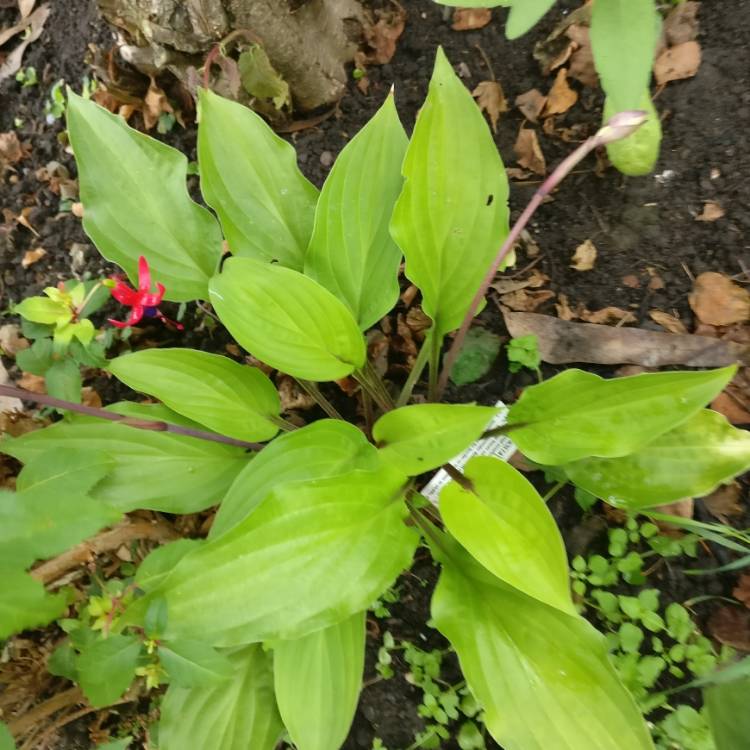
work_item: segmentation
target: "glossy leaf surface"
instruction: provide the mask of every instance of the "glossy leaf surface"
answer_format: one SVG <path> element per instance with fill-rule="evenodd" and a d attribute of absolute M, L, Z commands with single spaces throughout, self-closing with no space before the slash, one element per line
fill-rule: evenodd
<path fill-rule="evenodd" d="M 750 468 L 750 432 L 732 427 L 723 415 L 710 410 L 702 410 L 687 421 L 629 455 L 613 459 L 595 458 L 584 459 L 567 465 L 562 468 L 573 483 L 614 505 L 637 509 L 669 503 L 685 497 L 699 497 L 707 494 L 718 486 Z"/>
<path fill-rule="evenodd" d="M 162 750 L 185 750 L 189 747 L 204 750 L 274 750 L 283 730 L 274 697 L 270 651 L 265 653 L 260 645 L 251 645 L 228 655 L 235 671 L 230 679 L 214 685 L 195 688 L 182 688 L 172 685 L 166 692 L 161 707 L 161 720 L 159 726 L 159 745 Z"/>
<path fill-rule="evenodd" d="M 394 97 L 390 94 L 381 108 L 356 136 L 349 142 L 337 158 L 323 187 L 316 211 L 314 231 L 305 258 L 305 273 L 323 285 L 347 305 L 363 331 L 369 328 L 384 316 L 396 303 L 399 294 L 398 273 L 402 253 L 389 234 L 389 224 L 394 205 L 402 186 L 401 165 L 409 142 L 395 108 Z"/>
<path fill-rule="evenodd" d="M 317 282 L 293 270 L 245 258 L 231 258 L 225 263 L 221 274 L 212 279 L 210 285 L 210 299 L 222 321 L 236 340 L 261 361 L 292 376 L 315 381 L 333 380 L 345 377 L 364 364 L 366 354 L 364 339 L 352 315 L 344 304 Z"/>
<path fill-rule="evenodd" d="M 45 625 L 62 615 L 68 605 L 64 593 L 47 594 L 42 583 L 32 577 L 19 568 L 7 567 L 4 563 L 0 568 L 0 576 L 2 576 L 2 586 L 0 590 L 0 639 L 5 639 L 22 630 Z"/>
<path fill-rule="evenodd" d="M 513 0 L 506 27 L 506 37 L 511 40 L 520 37 L 533 27 L 547 12 L 555 2 L 555 0 Z"/>
<path fill-rule="evenodd" d="M 298 270 L 302 269 L 305 250 L 311 236 L 318 191 L 298 170 L 294 148 L 274 133 L 261 117 L 244 105 L 232 101 L 202 89 L 199 96 L 200 120 L 198 131 L 198 152 L 202 191 L 207 203 L 216 211 L 232 252 L 237 255 L 280 264 Z"/>
<path fill-rule="evenodd" d="M 499 412 L 498 408 L 470 405 L 448 404 L 417 404 L 399 408 L 388 412 L 379 418 L 373 427 L 373 438 L 379 447 L 382 460 L 409 475 L 414 476 L 437 467 L 453 458 L 481 435 L 495 415 Z"/>
<path fill-rule="evenodd" d="M 406 258 L 406 276 L 422 291 L 424 311 L 433 319 L 439 337 L 460 326 L 480 283 L 508 232 L 508 185 L 504 167 L 487 124 L 469 92 L 455 73 L 443 51 L 439 48 L 427 98 L 419 114 L 403 166 L 405 182 L 391 221 L 391 234 Z"/>
<path fill-rule="evenodd" d="M 463 488 L 454 480 L 440 494 L 440 511 L 447 529 L 487 570 L 509 585 L 530 596 L 570 614 L 576 614 L 570 595 L 567 559 L 563 542 L 552 514 L 531 483 L 509 464 L 492 457 L 475 457 L 468 462 L 463 473 L 470 486 Z"/>
<path fill-rule="evenodd" d="M 344 621 L 296 640 L 274 643 L 274 677 L 276 696 L 281 716 L 297 750 L 338 750 L 346 739 L 355 714 L 362 682 L 365 646 L 365 612 L 359 612 Z"/>
<path fill-rule="evenodd" d="M 204 642 L 189 640 L 179 640 L 161 644 L 158 651 L 160 662 L 169 675 L 170 683 L 184 687 L 198 687 L 223 681 L 232 676 L 234 669 L 230 660 Z"/>
<path fill-rule="evenodd" d="M 127 690 L 135 676 L 135 671 L 141 650 L 141 641 L 135 636 L 114 634 L 87 647 L 79 656 L 76 661 L 78 681 L 86 696 L 94 707 L 101 707 L 114 703 Z"/>
<path fill-rule="evenodd" d="M 509 410 L 508 425 L 520 425 L 509 434 L 520 450 L 533 461 L 548 465 L 557 465 L 590 456 L 607 457 L 623 456 L 636 450 L 687 419 L 713 399 L 731 379 L 737 368 L 731 367 L 708 371 L 651 373 L 607 380 L 585 371 L 570 369 L 540 384 L 526 388 L 521 397 Z"/>
<path fill-rule="evenodd" d="M 178 151 L 129 127 L 121 117 L 111 114 L 100 106 L 69 91 L 68 96 L 67 126 L 78 169 L 81 200 L 84 206 L 83 227 L 103 256 L 121 266 L 135 285 L 138 280 L 137 266 L 139 256 L 144 256 L 150 265 L 154 279 L 166 287 L 165 300 L 184 301 L 206 298 L 208 281 L 215 272 L 220 258 L 222 238 L 218 224 L 208 211 L 191 200 L 186 187 L 187 158 Z"/>
<path fill-rule="evenodd" d="M 278 433 L 278 427 L 271 421 L 280 414 L 280 401 L 276 388 L 267 376 L 258 368 L 241 365 L 226 357 L 190 349 L 146 349 L 121 356 L 109 362 L 108 369 L 120 380 L 133 389 L 156 397 L 173 410 L 221 434 L 247 441 L 268 441 Z"/>
<path fill-rule="evenodd" d="M 211 539 L 235 526 L 250 514 L 272 491 L 288 483 L 330 477 L 345 474 L 355 469 L 376 470 L 379 461 L 377 451 L 362 432 L 349 423 L 339 420 L 323 419 L 284 435 L 276 439 L 255 456 L 240 473 L 222 501 L 209 533 Z"/>

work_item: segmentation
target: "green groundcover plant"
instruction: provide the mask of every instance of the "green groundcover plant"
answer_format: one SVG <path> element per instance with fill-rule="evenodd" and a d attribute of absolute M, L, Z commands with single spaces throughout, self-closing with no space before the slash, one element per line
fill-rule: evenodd
<path fill-rule="evenodd" d="M 0 442 L 0 449 L 24 463 L 15 492 L 0 495 L 0 637 L 57 620 L 70 637 L 52 657 L 49 669 L 78 682 L 93 706 L 115 703 L 139 675 L 151 686 L 169 682 L 161 707 L 159 748 L 272 750 L 285 731 L 299 750 L 336 750 L 349 732 L 362 681 L 366 611 L 408 566 L 419 543 L 428 545 L 441 572 L 432 601 L 432 622 L 450 641 L 490 734 L 507 750 L 634 750 L 653 747 L 648 728 L 609 660 L 607 640 L 580 615 L 572 599 L 564 543 L 546 504 L 524 475 L 495 457 L 475 457 L 459 472 L 449 461 L 482 435 L 507 432 L 527 458 L 606 502 L 633 510 L 706 493 L 750 466 L 750 436 L 705 407 L 730 381 L 735 369 L 659 373 L 607 380 L 574 368 L 527 389 L 510 408 L 504 427 L 489 429 L 496 407 L 438 402 L 472 318 L 525 222 L 554 182 L 596 146 L 628 134 L 644 120 L 640 112 L 619 116 L 566 160 L 534 197 L 521 222 L 509 231 L 506 174 L 487 125 L 444 54 L 439 50 L 428 94 L 410 139 L 399 122 L 392 95 L 339 156 L 320 193 L 299 173 L 293 149 L 250 110 L 208 91 L 200 92 L 198 146 L 201 191 L 212 212 L 191 200 L 186 189 L 187 159 L 177 151 L 129 128 L 122 119 L 70 93 L 67 125 L 78 165 L 85 229 L 105 257 L 123 267 L 134 286 L 118 280 L 112 294 L 131 311 L 123 325 L 161 314 L 162 301 L 208 300 L 231 336 L 258 360 L 295 378 L 315 396 L 330 416 L 297 429 L 281 417 L 278 391 L 263 371 L 214 354 L 183 348 L 145 349 L 111 359 L 106 368 L 121 382 L 161 403 L 121 402 L 100 410 L 47 398 L 41 402 L 64 408 L 64 418 L 46 428 Z M 138 508 L 185 515 L 219 505 L 207 539 L 177 541 L 155 549 L 125 582 L 111 582 L 70 618 L 71 596 L 65 588 L 50 594 L 28 570 Z M 392 309 L 398 298 L 401 255 L 433 326 L 400 396 L 387 388 L 369 361 L 364 333 Z M 350 376 L 360 382 L 368 425 L 365 431 L 340 418 L 317 384 Z M 452 478 L 441 494 L 439 512 L 416 491 L 421 477 L 442 467 Z M 428 362 L 430 403 L 408 403 L 412 388 Z M 444 338 L 458 331 L 440 369 Z"/>
<path fill-rule="evenodd" d="M 661 20 L 655 0 L 593 0 L 590 13 L 590 33 L 594 64 L 606 97 L 604 112 L 605 122 L 613 113 L 641 108 L 651 116 L 645 125 L 629 137 L 607 145 L 608 156 L 616 168 L 627 175 L 643 175 L 652 171 L 658 157 L 662 134 L 660 121 L 649 92 L 652 66 L 661 30 Z M 531 29 L 554 5 L 557 0 L 434 0 L 440 4 L 460 7 L 483 8 L 502 6 L 510 8 L 506 28 L 507 39 L 516 39 Z"/>

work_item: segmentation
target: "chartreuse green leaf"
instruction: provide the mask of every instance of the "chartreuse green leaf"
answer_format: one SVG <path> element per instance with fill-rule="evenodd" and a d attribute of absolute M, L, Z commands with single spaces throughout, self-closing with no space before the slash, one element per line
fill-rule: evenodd
<path fill-rule="evenodd" d="M 278 431 L 277 423 L 280 412 L 280 400 L 276 388 L 267 376 L 257 368 L 239 364 L 226 357 L 195 350 L 172 348 L 168 349 L 146 349 L 121 356 L 109 362 L 108 369 L 120 380 L 133 389 L 156 397 L 173 410 L 221 434 L 248 441 L 269 441 Z"/>
<path fill-rule="evenodd" d="M 214 538 L 234 527 L 251 513 L 272 491 L 287 483 L 331 477 L 346 474 L 355 469 L 374 471 L 379 464 L 377 450 L 367 439 L 362 431 L 342 420 L 323 419 L 277 438 L 255 456 L 239 474 L 222 501 L 209 533 L 209 538 Z"/>
<path fill-rule="evenodd" d="M 658 158 L 662 135 L 661 120 L 648 90 L 643 93 L 639 109 L 648 112 L 648 119 L 636 132 L 624 139 L 607 144 L 607 154 L 613 165 L 622 173 L 631 176 L 640 176 L 650 173 L 653 169 Z M 605 123 L 617 112 L 610 99 L 606 99 L 605 103 L 603 119 Z"/>
<path fill-rule="evenodd" d="M 457 404 L 417 404 L 399 408 L 386 413 L 377 420 L 373 428 L 373 438 L 380 449 L 381 459 L 406 474 L 414 476 L 435 468 L 452 459 L 482 434 L 499 409 L 491 407 Z"/>
<path fill-rule="evenodd" d="M 554 5 L 555 0 L 511 0 L 510 6 L 511 8 L 506 26 L 506 37 L 511 40 L 520 37 L 533 27 L 547 12 Z"/>
<path fill-rule="evenodd" d="M 16 750 L 16 746 L 13 738 L 7 726 L 2 722 L 0 722 L 0 750 Z"/>
<path fill-rule="evenodd" d="M 234 669 L 232 663 L 225 655 L 220 653 L 205 642 L 190 640 L 177 640 L 162 643 L 159 647 L 158 652 L 160 661 L 170 678 L 170 683 L 188 688 L 208 685 L 225 680 L 232 676 Z"/>
<path fill-rule="evenodd" d="M 181 559 L 162 584 L 134 603 L 126 616 L 129 622 L 139 622 L 152 599 L 166 597 L 170 619 L 164 638 L 204 639 L 217 646 L 230 646 L 271 639 L 294 639 L 334 624 L 368 606 L 410 562 L 419 535 L 404 523 L 406 507 L 402 500 L 404 477 L 383 470 L 376 472 L 355 471 L 347 475 L 282 486 L 277 489 L 240 524 Z"/>
<path fill-rule="evenodd" d="M 152 589 L 159 585 L 173 569 L 179 560 L 205 543 L 204 539 L 181 539 L 157 547 L 148 554 L 136 571 L 135 582 L 141 589 Z"/>
<path fill-rule="evenodd" d="M 113 634 L 105 639 L 98 640 L 84 649 L 76 661 L 78 681 L 85 695 L 93 706 L 102 707 L 114 703 L 128 688 L 133 680 L 141 649 L 141 644 L 137 636 Z"/>
<path fill-rule="evenodd" d="M 457 76 L 442 49 L 438 50 L 428 96 L 419 114 L 402 170 L 406 181 L 395 207 L 390 227 L 392 236 L 406 257 L 406 276 L 422 291 L 424 311 L 432 318 L 438 338 L 459 327 L 480 283 L 508 232 L 508 184 L 504 167 L 487 124 L 469 92 Z"/>
<path fill-rule="evenodd" d="M 408 142 L 391 93 L 376 114 L 346 146 L 338 157 L 325 183 L 316 209 L 314 230 L 305 258 L 305 274 L 315 279 L 347 305 L 362 330 L 368 329 L 384 316 L 396 303 L 399 293 L 398 274 L 401 252 L 389 234 L 389 224 L 394 205 L 402 186 L 401 166 Z"/>
<path fill-rule="evenodd" d="M 477 457 L 470 459 L 463 471 L 466 482 L 464 487 L 453 481 L 440 494 L 440 511 L 447 529 L 480 563 L 498 578 L 522 592 L 572 615 L 577 614 L 571 599 L 566 553 L 562 539 L 552 514 L 531 483 L 509 464 L 492 457 Z"/>
<path fill-rule="evenodd" d="M 651 373 L 607 380 L 593 374 L 576 369 L 569 369 L 543 383 L 529 387 L 509 410 L 508 425 L 513 426 L 512 437 L 521 452 L 535 462 L 550 465 L 558 465 L 591 456 L 616 457 L 629 454 L 686 420 L 719 394 L 735 373 L 736 366 L 708 371 Z"/>
<path fill-rule="evenodd" d="M 124 119 L 69 91 L 67 114 L 68 133 L 75 154 L 79 177 L 81 200 L 84 206 L 83 227 L 103 256 L 121 266 L 136 285 L 138 256 L 147 258 L 154 279 L 166 286 L 166 300 L 181 301 L 206 298 L 208 280 L 215 273 L 221 254 L 222 239 L 219 226 L 208 210 L 191 201 L 186 186 L 187 159 L 182 153 L 129 127 Z"/>
<path fill-rule="evenodd" d="M 53 493 L 63 491 L 67 493 L 86 494 L 103 479 L 112 467 L 112 462 L 104 453 L 93 450 L 85 452 L 70 450 L 61 450 L 27 462 L 17 477 L 16 488 L 18 492 L 42 492 Z"/>
<path fill-rule="evenodd" d="M 588 458 L 563 466 L 564 472 L 573 483 L 612 504 L 634 510 L 664 504 L 686 497 L 699 497 L 707 494 L 718 486 L 750 468 L 750 432 L 732 427 L 723 415 L 710 410 L 701 410 L 687 421 L 643 446 L 631 455 L 615 458 Z"/>
<path fill-rule="evenodd" d="M 704 691 L 704 700 L 708 715 L 709 724 L 717 750 L 745 750 L 750 736 L 750 713 L 747 709 L 750 704 L 750 677 L 738 681 L 714 685 Z"/>
<path fill-rule="evenodd" d="M 122 512 L 142 508 L 177 513 L 189 513 L 199 511 L 219 502 L 248 459 L 246 453 L 240 448 L 167 433 L 133 428 L 125 425 L 77 417 L 69 422 L 60 422 L 38 431 L 0 442 L 0 450 L 26 463 L 35 459 L 50 456 L 59 451 L 73 451 L 83 454 L 90 451 L 105 455 L 112 463 L 112 470 L 91 492 L 91 497 Z"/>
<path fill-rule="evenodd" d="M 161 704 L 161 719 L 159 725 L 159 747 L 163 750 L 185 750 L 189 748 L 204 750 L 274 750 L 283 730 L 273 692 L 273 678 L 270 652 L 265 652 L 260 645 L 250 645 L 226 655 L 235 669 L 231 678 L 216 684 L 192 688 L 186 688 L 170 685 Z"/>
<path fill-rule="evenodd" d="M 469 687 L 483 708 L 485 725 L 495 740 L 507 750 L 649 750 L 653 747 L 648 730 L 631 696 L 619 680 L 608 658 L 606 640 L 583 618 L 566 613 L 507 587 L 480 567 L 454 543 L 450 556 L 444 559 L 440 578 L 432 599 L 432 617 L 437 627 L 450 641 L 456 651 Z"/>
<path fill-rule="evenodd" d="M 286 267 L 302 270 L 305 250 L 311 237 L 318 191 L 298 170 L 294 148 L 274 133 L 261 117 L 248 108 L 203 89 L 199 95 L 200 121 L 198 131 L 198 156 L 202 191 L 206 201 L 217 213 L 231 250 L 238 255 L 265 261 L 275 261 Z"/>
<path fill-rule="evenodd" d="M 245 258 L 231 258 L 225 263 L 221 273 L 210 281 L 210 299 L 217 313 L 234 338 L 258 359 L 292 376 L 315 381 L 335 380 L 345 377 L 364 364 L 366 355 L 364 339 L 352 315 L 344 304 L 325 288 L 312 279 L 290 269 Z"/>
<path fill-rule="evenodd" d="M 596 70 L 599 75 L 602 87 L 614 112 L 639 108 L 644 94 L 648 91 L 655 50 L 660 31 L 660 21 L 654 0 L 598 0 L 593 5 L 590 28 L 590 35 Z"/>
<path fill-rule="evenodd" d="M 296 640 L 274 642 L 274 682 L 277 702 L 282 719 L 297 750 L 338 750 L 346 738 L 355 714 L 362 682 L 365 645 L 365 612 L 360 612 L 339 623 Z"/>
<path fill-rule="evenodd" d="M 29 628 L 46 625 L 61 615 L 67 607 L 68 603 L 65 596 L 62 592 L 53 595 L 47 594 L 42 583 L 33 578 L 18 567 L 8 567 L 4 562 L 0 569 L 2 584 L 0 588 L 0 639 L 6 639 L 11 635 Z"/>

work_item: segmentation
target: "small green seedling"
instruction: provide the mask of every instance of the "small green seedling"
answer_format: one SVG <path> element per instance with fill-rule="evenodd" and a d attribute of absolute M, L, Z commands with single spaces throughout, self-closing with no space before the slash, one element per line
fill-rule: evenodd
<path fill-rule="evenodd" d="M 23 88 L 32 87 L 38 84 L 37 70 L 31 66 L 23 67 L 19 69 L 15 76 L 15 80 L 21 84 Z"/>
<path fill-rule="evenodd" d="M 538 347 L 538 337 L 535 335 L 528 335 L 511 339 L 507 346 L 507 353 L 510 372 L 515 373 L 525 368 L 535 371 L 537 375 L 541 380 L 540 366 L 541 362 L 541 358 Z"/>

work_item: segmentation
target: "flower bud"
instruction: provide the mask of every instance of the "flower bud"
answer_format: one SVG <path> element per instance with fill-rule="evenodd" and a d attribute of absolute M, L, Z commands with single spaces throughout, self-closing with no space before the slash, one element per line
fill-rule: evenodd
<path fill-rule="evenodd" d="M 608 144 L 626 138 L 631 135 L 643 125 L 648 119 L 648 113 L 643 110 L 629 110 L 620 112 L 611 117 L 608 121 L 597 133 L 598 138 L 602 144 Z"/>

